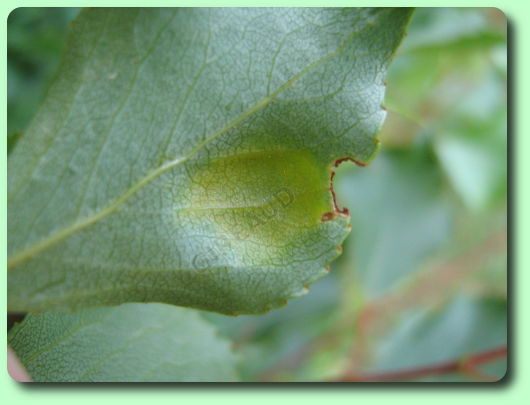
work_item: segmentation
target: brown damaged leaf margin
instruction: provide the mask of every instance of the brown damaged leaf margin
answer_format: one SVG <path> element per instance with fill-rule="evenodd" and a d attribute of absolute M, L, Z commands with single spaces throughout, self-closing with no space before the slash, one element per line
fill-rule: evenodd
<path fill-rule="evenodd" d="M 340 208 L 337 202 L 336 194 L 334 188 L 334 180 L 335 172 L 334 168 L 338 167 L 344 162 L 349 161 L 360 167 L 365 167 L 369 162 L 363 162 L 355 159 L 352 157 L 348 156 L 346 157 L 340 158 L 335 161 L 330 169 L 330 183 L 329 190 L 332 196 L 333 210 L 325 213 L 322 215 L 321 220 L 323 222 L 329 221 L 334 219 L 337 215 L 348 216 L 350 215 L 349 209 L 346 207 Z M 380 140 L 377 138 L 375 138 L 376 148 L 372 156 L 375 156 L 380 145 Z"/>
<path fill-rule="evenodd" d="M 346 161 L 350 161 L 360 167 L 365 167 L 376 156 L 381 144 L 380 139 L 376 136 L 374 140 L 376 147 L 369 158 L 365 161 L 360 161 L 350 156 L 340 158 L 335 160 L 330 167 L 330 183 L 329 190 L 332 197 L 333 211 L 324 213 L 321 218 L 322 222 L 333 220 L 338 215 L 349 217 L 350 215 L 349 209 L 345 207 L 341 209 L 338 205 L 336 200 L 336 196 L 333 183 L 335 174 L 334 167 L 338 167 L 342 163 Z M 280 302 L 267 305 L 262 313 L 266 313 L 273 309 L 285 307 L 290 299 L 299 297 L 306 294 L 309 290 L 304 286 L 298 293 L 287 297 Z M 342 245 L 344 241 L 343 239 L 337 248 L 335 257 L 330 260 L 330 263 L 343 253 Z M 311 284 L 324 276 L 331 271 L 331 267 L 328 263 L 324 268 L 324 274 L 308 283 Z M 396 46 L 389 59 L 388 64 L 395 58 L 397 50 Z M 380 131 L 386 118 L 386 116 L 382 121 L 376 134 Z M 388 110 L 385 105 L 381 105 L 381 109 L 386 113 Z M 382 85 L 386 88 L 389 84 L 383 80 Z M 347 228 L 350 232 L 353 226 L 348 223 Z M 406 28 L 403 33 L 403 37 L 408 35 Z M 412 13 L 410 13 L 407 25 L 410 23 Z M 238 316 L 238 313 L 233 313 L 232 316 Z M 413 12 L 414 8 L 411 9 Z"/>
<path fill-rule="evenodd" d="M 376 154 L 380 146 L 380 139 L 376 137 L 374 140 L 376 148 L 368 161 L 364 162 L 357 160 L 349 156 L 337 159 L 330 168 L 330 185 L 329 189 L 332 195 L 333 211 L 327 212 L 322 215 L 321 220 L 323 222 L 333 220 L 337 215 L 350 216 L 349 209 L 345 207 L 341 209 L 338 205 L 337 202 L 333 184 L 335 174 L 334 167 L 338 167 L 342 163 L 346 161 L 350 161 L 360 167 L 365 167 Z M 393 51 L 387 63 L 389 63 L 396 57 L 397 47 Z M 405 27 L 402 38 L 408 36 L 407 28 Z M 386 113 L 388 110 L 385 105 L 381 105 L 381 109 Z M 407 27 L 410 24 L 412 11 L 406 24 Z M 386 88 L 388 85 L 387 81 L 383 81 L 382 85 Z M 386 119 L 386 116 L 379 128 L 380 129 Z M 339 254 L 343 251 L 340 249 Z M 351 230 L 351 225 L 348 226 Z M 413 11 L 414 7 L 410 10 Z"/>
<path fill-rule="evenodd" d="M 321 220 L 323 222 L 333 220 L 338 216 L 349 217 L 350 213 L 348 207 L 340 208 L 337 203 L 334 185 L 335 168 L 344 162 L 349 161 L 360 167 L 365 167 L 376 156 L 380 146 L 381 141 L 377 138 L 374 138 L 374 140 L 376 147 L 370 157 L 365 161 L 361 161 L 349 156 L 337 159 L 330 165 L 330 181 L 329 190 L 332 197 L 333 211 L 327 212 L 322 215 Z M 266 313 L 274 309 L 285 307 L 290 299 L 302 296 L 309 292 L 310 285 L 317 281 L 331 271 L 331 267 L 328 263 L 323 269 L 324 270 L 322 274 L 316 278 L 306 283 L 299 292 L 274 303 L 267 304 L 261 313 Z M 343 250 L 342 243 L 343 245 L 344 240 L 342 240 L 336 250 L 336 254 L 330 261 L 332 261 L 342 254 Z M 353 226 L 349 224 L 345 226 L 350 232 Z M 231 316 L 237 316 L 241 313 L 232 313 Z"/>
<path fill-rule="evenodd" d="M 341 209 L 338 205 L 333 183 L 335 174 L 334 167 L 338 167 L 342 163 L 346 161 L 350 161 L 360 167 L 365 167 L 376 154 L 380 146 L 380 139 L 376 137 L 374 140 L 376 148 L 368 161 L 364 162 L 357 160 L 349 156 L 337 159 L 330 168 L 330 185 L 329 189 L 332 196 L 333 211 L 327 212 L 322 215 L 321 220 L 323 222 L 333 220 L 337 215 L 350 216 L 349 208 L 345 207 Z M 411 12 L 404 31 L 402 38 L 408 36 L 407 27 L 410 23 L 412 12 Z M 389 64 L 396 56 L 397 50 L 397 46 L 393 51 L 387 63 Z M 385 105 L 381 105 L 381 109 L 386 113 L 388 110 Z M 386 89 L 388 85 L 387 81 L 383 81 L 382 84 Z M 386 119 L 386 116 L 379 128 L 380 129 Z M 340 246 L 339 255 L 342 251 L 342 246 Z M 414 7 L 410 9 L 414 12 Z M 347 226 L 351 229 L 351 225 Z"/>

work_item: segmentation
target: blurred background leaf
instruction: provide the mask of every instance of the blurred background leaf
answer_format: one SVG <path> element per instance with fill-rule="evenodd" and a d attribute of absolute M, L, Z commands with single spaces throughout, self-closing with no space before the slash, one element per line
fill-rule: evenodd
<path fill-rule="evenodd" d="M 28 7 L 13 9 L 8 18 L 8 35 L 7 39 L 8 57 L 7 69 L 8 77 L 8 97 L 7 102 L 8 124 L 8 137 L 25 130 L 43 98 L 48 85 L 58 66 L 68 24 L 77 14 L 79 10 L 78 8 L 32 8 Z"/>
<path fill-rule="evenodd" d="M 346 376 L 369 376 L 384 372 L 401 372 L 449 362 L 461 362 L 477 353 L 505 347 L 507 343 L 507 70 L 506 17 L 496 8 L 418 8 L 412 20 L 409 32 L 390 67 L 386 99 L 388 115 L 380 134 L 381 152 L 368 167 L 360 168 L 346 162 L 336 170 L 334 186 L 340 205 L 348 207 L 352 217 L 352 233 L 345 242 L 343 255 L 333 264 L 331 274 L 314 285 L 309 294 L 263 316 L 242 316 L 234 318 L 208 313 L 202 315 L 217 325 L 239 353 L 241 374 L 244 380 L 277 381 L 341 380 Z M 76 9 L 48 9 L 24 8 L 13 11 L 8 20 L 8 134 L 18 134 L 26 128 L 58 63 L 68 21 L 77 13 Z M 477 366 L 475 370 L 459 369 L 453 372 L 415 377 L 418 381 L 488 381 L 502 378 L 506 371 L 506 359 L 502 357 Z"/>
<path fill-rule="evenodd" d="M 370 372 L 385 372 L 409 369 L 444 363 L 449 359 L 462 359 L 471 354 L 506 345 L 506 309 L 502 301 L 476 298 L 459 294 L 442 307 L 434 310 L 415 308 L 405 315 L 402 320 L 381 341 L 373 355 L 373 360 L 374 367 L 370 368 Z M 496 378 L 501 378 L 504 373 L 499 369 Z"/>

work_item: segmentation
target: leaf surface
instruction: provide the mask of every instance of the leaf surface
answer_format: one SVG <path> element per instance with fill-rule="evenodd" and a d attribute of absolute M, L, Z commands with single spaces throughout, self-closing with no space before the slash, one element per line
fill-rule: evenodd
<path fill-rule="evenodd" d="M 385 116 L 382 106 L 386 66 L 401 39 L 411 13 L 409 9 L 329 9 L 303 8 L 281 9 L 91 9 L 83 11 L 72 26 L 60 71 L 35 119 L 10 156 L 8 188 L 9 310 L 26 311 L 139 301 L 157 301 L 227 313 L 258 313 L 285 304 L 287 299 L 305 293 L 307 285 L 326 274 L 325 265 L 338 255 L 337 248 L 348 233 L 348 217 L 336 211 L 330 191 L 329 171 L 334 162 L 346 156 L 366 164 L 377 149 L 375 135 Z"/>
<path fill-rule="evenodd" d="M 10 331 L 8 340 L 34 381 L 53 382 L 124 382 L 219 381 L 236 381 L 235 358 L 227 342 L 218 337 L 214 328 L 195 311 L 162 304 L 125 304 L 121 306 L 94 308 L 71 313 L 50 311 L 40 314 L 30 314 Z"/>
<path fill-rule="evenodd" d="M 372 371 L 385 372 L 418 368 L 434 364 L 441 364 L 502 346 L 506 346 L 507 340 L 507 320 L 506 303 L 502 300 L 478 299 L 462 294 L 458 294 L 444 306 L 435 311 L 415 310 L 406 314 L 404 318 L 378 345 L 374 355 Z M 495 377 L 500 378 L 505 374 L 506 368 L 496 370 Z"/>
<path fill-rule="evenodd" d="M 383 295 L 417 272 L 419 265 L 430 257 L 448 241 L 451 230 L 450 206 L 443 188 L 444 184 L 437 168 L 430 157 L 425 155 L 424 148 L 419 144 L 402 151 L 385 149 L 374 163 L 362 171 L 343 168 L 337 174 L 335 188 L 346 206 L 350 207 L 352 227 L 359 231 L 345 242 L 345 255 L 340 259 L 350 272 L 355 272 L 363 297 L 373 299 Z"/>

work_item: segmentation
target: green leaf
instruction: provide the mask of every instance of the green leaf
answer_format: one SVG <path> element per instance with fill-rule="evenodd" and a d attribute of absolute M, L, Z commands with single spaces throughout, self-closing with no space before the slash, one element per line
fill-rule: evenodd
<path fill-rule="evenodd" d="M 229 317 L 209 312 L 203 315 L 233 341 L 241 357 L 240 367 L 242 378 L 246 381 L 283 381 L 277 378 L 286 372 L 291 372 L 293 368 L 297 368 L 307 359 L 300 353 L 308 353 L 307 348 L 312 345 L 313 340 L 327 331 L 337 319 L 337 311 L 340 307 L 340 290 L 336 272 L 332 271 L 330 275 L 311 288 L 311 293 L 292 302 L 287 306 L 260 316 L 246 315 L 235 317 Z M 326 376 L 319 375 L 320 378 L 312 378 L 290 377 L 288 381 L 299 380 L 324 380 Z M 324 350 L 329 353 L 329 346 Z"/>
<path fill-rule="evenodd" d="M 341 262 L 358 276 L 364 295 L 370 299 L 380 296 L 404 281 L 409 276 L 417 271 L 419 266 L 448 241 L 451 231 L 451 211 L 447 199 L 444 195 L 443 180 L 426 147 L 418 145 L 403 151 L 395 151 L 385 150 L 369 168 L 361 171 L 345 167 L 337 173 L 336 189 L 344 202 L 351 209 L 354 234 L 347 242 L 345 255 L 341 258 Z"/>
<path fill-rule="evenodd" d="M 492 206 L 505 204 L 507 191 L 507 121 L 506 98 L 506 84 L 493 75 L 472 91 L 457 104 L 454 113 L 445 115 L 445 122 L 435 143 L 435 150 L 451 184 L 471 211 L 482 211 Z"/>
<path fill-rule="evenodd" d="M 416 310 L 408 313 L 384 339 L 378 344 L 373 360 L 372 371 L 385 372 L 418 368 L 435 364 L 442 364 L 449 361 L 457 361 L 471 355 L 506 345 L 507 341 L 507 314 L 506 301 L 500 300 L 477 299 L 460 293 L 445 306 L 435 311 Z M 505 374 L 506 369 L 496 369 L 495 377 L 500 378 Z"/>
<path fill-rule="evenodd" d="M 8 189 L 9 225 L 9 309 L 16 312 L 140 301 L 157 301 L 232 314 L 263 312 L 307 291 L 306 286 L 326 274 L 325 265 L 338 255 L 337 248 L 348 233 L 348 217 L 335 211 L 329 187 L 329 170 L 336 160 L 347 156 L 366 164 L 378 147 L 374 137 L 385 116 L 381 107 L 385 69 L 400 41 L 412 11 L 408 9 L 300 8 L 284 9 L 150 9 L 86 9 L 73 24 L 60 71 L 40 111 L 10 157 Z"/>
<path fill-rule="evenodd" d="M 59 63 L 61 50 L 63 46 L 68 23 L 79 11 L 78 9 L 62 7 L 53 8 L 39 7 L 21 7 L 13 10 L 8 17 L 7 50 L 8 54 L 7 67 L 8 82 L 7 91 L 7 108 L 8 124 L 7 133 L 12 134 L 18 131 L 25 131 L 28 124 L 31 120 L 44 96 L 45 91 Z"/>
<path fill-rule="evenodd" d="M 127 382 L 150 381 L 156 382 L 185 381 L 236 381 L 235 360 L 228 343 L 217 336 L 214 328 L 194 311 L 161 304 L 125 304 L 121 306 L 88 309 L 70 313 L 49 311 L 41 314 L 30 314 L 10 331 L 8 340 L 34 381 L 61 382 L 109 382 L 122 381 Z"/>
<path fill-rule="evenodd" d="M 499 43 L 503 43 L 506 39 L 506 18 L 500 9 L 491 9 L 480 12 L 472 8 L 441 8 L 435 9 L 419 8 L 415 16 L 415 23 L 411 25 L 409 35 L 401 50 L 402 53 L 421 52 L 431 52 L 442 58 L 447 54 L 460 51 L 473 52 Z M 494 15 L 496 20 L 494 25 L 491 20 Z"/>

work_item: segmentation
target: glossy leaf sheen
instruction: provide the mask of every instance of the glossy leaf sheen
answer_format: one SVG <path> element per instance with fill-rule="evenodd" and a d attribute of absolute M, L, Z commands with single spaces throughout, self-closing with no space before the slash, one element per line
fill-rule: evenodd
<path fill-rule="evenodd" d="M 401 39 L 410 14 L 409 9 L 200 9 L 92 9 L 83 11 L 72 27 L 63 63 L 39 113 L 10 156 L 8 195 L 9 217 L 9 310 L 26 311 L 137 301 L 157 301 L 227 313 L 257 313 L 285 304 L 287 299 L 305 293 L 306 286 L 325 274 L 325 265 L 338 255 L 337 248 L 348 234 L 348 218 L 335 212 L 329 186 L 330 167 L 337 159 L 348 156 L 359 162 L 368 162 L 378 146 L 374 137 L 384 118 L 383 103 L 385 68 Z"/>
<path fill-rule="evenodd" d="M 16 325 L 9 333 L 9 342 L 28 371 L 34 381 L 59 382 L 109 382 L 122 381 L 126 382 L 147 381 L 159 382 L 176 381 L 236 381 L 235 358 L 227 342 L 216 335 L 214 328 L 195 311 L 161 304 L 126 304 L 121 306 L 94 308 L 71 313 L 48 311 L 43 314 L 29 314 L 20 325 Z"/>

